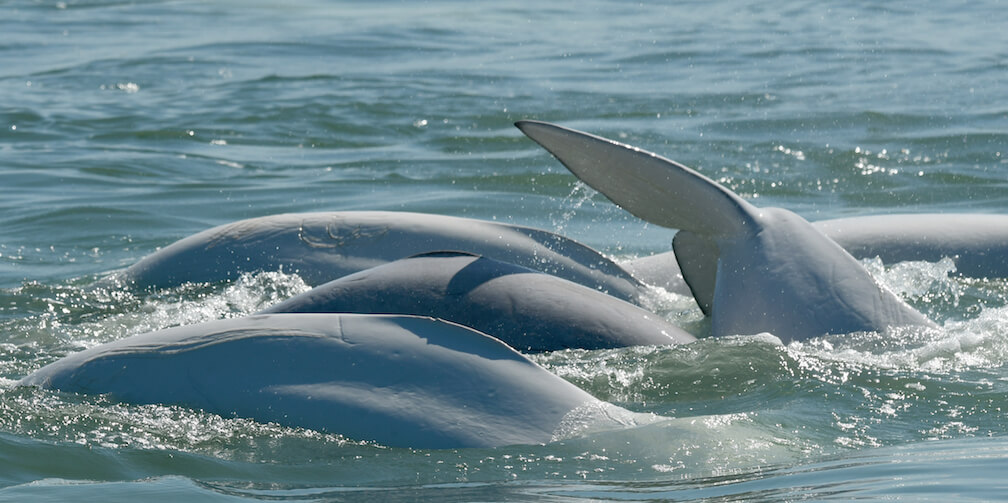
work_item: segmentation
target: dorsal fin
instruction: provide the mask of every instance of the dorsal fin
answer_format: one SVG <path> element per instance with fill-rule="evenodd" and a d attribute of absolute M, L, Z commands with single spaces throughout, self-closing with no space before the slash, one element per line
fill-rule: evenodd
<path fill-rule="evenodd" d="M 600 137 L 540 121 L 520 121 L 515 124 L 521 131 L 549 151 L 577 177 L 627 211 L 644 220 L 661 226 L 692 231 L 698 234 L 710 236 L 727 236 L 742 232 L 752 221 L 751 216 L 757 209 L 733 193 L 692 169 L 647 151 Z"/>

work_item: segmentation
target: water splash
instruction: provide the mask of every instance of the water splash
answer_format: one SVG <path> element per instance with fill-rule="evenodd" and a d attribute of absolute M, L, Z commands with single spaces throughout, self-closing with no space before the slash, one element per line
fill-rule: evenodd
<path fill-rule="evenodd" d="M 710 334 L 710 319 L 703 314 L 693 297 L 669 291 L 662 287 L 647 285 L 645 292 L 639 299 L 642 307 L 662 317 L 671 324 L 678 326 L 698 337 L 704 337 Z"/>
<path fill-rule="evenodd" d="M 571 191 L 563 201 L 570 203 L 559 217 L 551 217 L 553 230 L 558 234 L 562 234 L 566 227 L 574 218 L 578 211 L 585 203 L 593 198 L 598 192 L 593 189 L 579 180 L 574 182 Z"/>

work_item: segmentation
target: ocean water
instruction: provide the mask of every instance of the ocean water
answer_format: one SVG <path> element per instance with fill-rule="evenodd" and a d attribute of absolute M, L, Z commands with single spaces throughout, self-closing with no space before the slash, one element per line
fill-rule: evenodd
<path fill-rule="evenodd" d="M 250 313 L 307 288 L 296 276 L 264 271 L 227 284 L 191 285 L 142 295 L 103 287 L 99 279 L 182 237 L 233 220 L 282 212 L 373 209 L 429 212 L 524 224 L 563 233 L 621 260 L 667 251 L 673 232 L 635 219 L 584 186 L 511 125 L 516 119 L 542 119 L 632 143 L 695 167 L 758 205 L 786 207 L 810 219 L 898 212 L 1008 212 L 1008 10 L 1002 2 L 918 3 L 755 1 L 648 3 L 598 0 L 557 5 L 539 2 L 153 2 L 15 0 L 0 4 L 0 499 L 11 501 L 272 501 L 413 500 L 470 501 L 701 500 L 997 500 L 1008 491 L 1008 278 L 958 278 L 952 262 L 887 264 L 865 260 L 872 273 L 943 327 L 925 334 L 896 331 L 825 337 L 783 346 L 766 337 L 707 338 L 682 347 L 559 352 L 534 356 L 537 362 L 605 401 L 669 418 L 646 426 L 540 445 L 454 450 L 395 449 L 324 434 L 165 406 L 140 406 L 14 386 L 14 381 L 69 352 L 158 328 Z M 660 314 L 701 334 L 706 326 L 690 298 L 657 292 L 651 302 Z"/>

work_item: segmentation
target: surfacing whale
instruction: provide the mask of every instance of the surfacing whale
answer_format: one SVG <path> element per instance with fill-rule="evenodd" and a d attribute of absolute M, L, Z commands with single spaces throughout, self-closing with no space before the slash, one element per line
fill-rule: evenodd
<path fill-rule="evenodd" d="M 811 222 L 814 227 L 858 259 L 880 258 L 885 265 L 908 261 L 921 261 L 936 262 L 945 258 L 951 259 L 955 265 L 954 275 L 975 278 L 1008 278 L 1008 215 L 947 213 L 949 214 L 892 214 L 849 217 Z M 678 293 L 688 293 L 673 251 L 638 258 L 619 265 L 640 281 Z"/>
<path fill-rule="evenodd" d="M 902 214 L 853 217 L 813 222 L 814 226 L 858 258 L 880 257 L 885 264 L 903 261 L 937 261 L 947 257 L 954 261 L 957 275 L 980 278 L 1008 278 L 1008 215 L 988 214 L 951 214 Z"/>
<path fill-rule="evenodd" d="M 137 404 L 174 404 L 218 414 L 336 433 L 355 440 L 374 441 L 387 446 L 421 448 L 491 447 L 514 444 L 540 444 L 585 432 L 625 427 L 650 418 L 603 402 L 544 369 L 496 339 L 459 325 L 423 317 L 338 314 L 273 314 L 215 321 L 153 332 L 100 345 L 66 357 L 40 369 L 21 380 L 20 384 L 88 394 L 107 394 L 115 400 Z"/>
<path fill-rule="evenodd" d="M 573 348 L 597 349 L 639 345 L 666 345 L 693 342 L 695 337 L 648 311 L 616 298 L 566 280 L 516 265 L 461 252 L 438 252 L 403 259 L 355 273 L 324 284 L 266 309 L 266 313 L 303 312 L 398 314 L 430 316 L 461 324 L 497 338 L 515 349 L 536 352 Z"/>
<path fill-rule="evenodd" d="M 538 121 L 522 121 L 515 124 L 525 134 L 548 150 L 576 176 L 640 219 L 677 230 L 672 247 L 684 277 L 700 307 L 711 316 L 714 336 L 770 332 L 785 342 L 828 334 L 881 330 L 896 326 L 934 326 L 928 319 L 876 282 L 856 259 L 798 215 L 784 209 L 755 207 L 724 187 L 685 166 L 640 149 L 589 134 Z"/>
<path fill-rule="evenodd" d="M 644 288 L 642 284 L 613 262 L 593 249 L 557 234 L 532 228 L 466 218 L 403 212 L 349 211 L 344 212 L 292 213 L 248 219 L 212 228 L 180 240 L 142 259 L 119 274 L 120 279 L 141 288 L 166 288 L 189 282 L 212 282 L 236 278 L 244 272 L 281 270 L 298 274 L 310 285 L 318 285 L 358 271 L 417 254 L 443 250 L 461 250 L 551 274 L 635 303 Z"/>

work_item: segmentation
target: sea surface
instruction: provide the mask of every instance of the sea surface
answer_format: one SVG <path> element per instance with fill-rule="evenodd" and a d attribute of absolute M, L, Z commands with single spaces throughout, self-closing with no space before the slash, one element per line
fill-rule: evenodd
<path fill-rule="evenodd" d="M 951 261 L 865 265 L 884 283 L 943 327 L 927 334 L 860 333 L 782 345 L 767 337 L 705 338 L 689 346 L 564 351 L 534 356 L 537 362 L 605 401 L 669 418 L 646 426 L 537 445 L 455 450 L 401 449 L 176 407 L 123 405 L 100 396 L 81 396 L 14 386 L 16 380 L 64 355 L 97 344 L 164 327 L 251 313 L 307 288 L 298 277 L 273 271 L 247 275 L 236 281 L 141 293 L 109 288 L 101 279 L 184 236 L 233 220 L 286 212 L 333 210 L 400 210 L 462 216 L 533 226 L 565 234 L 622 261 L 669 250 L 673 232 L 635 219 L 580 183 L 511 124 L 520 119 L 543 119 L 637 145 L 694 167 L 758 205 L 787 207 L 810 220 L 901 212 L 1008 213 L 1008 12 L 1004 2 L 729 1 L 431 2 L 0 0 L 0 501 L 603 501 L 998 500 L 1008 491 L 1008 278 L 958 278 Z M 659 314 L 702 335 L 707 325 L 691 299 L 656 290 L 652 301 Z"/>

